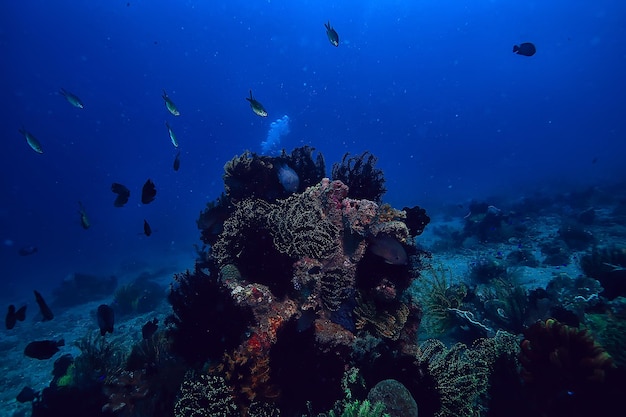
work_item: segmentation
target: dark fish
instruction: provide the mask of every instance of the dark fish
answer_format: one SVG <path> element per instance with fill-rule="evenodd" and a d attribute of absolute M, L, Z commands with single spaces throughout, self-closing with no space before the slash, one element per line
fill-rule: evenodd
<path fill-rule="evenodd" d="M 51 358 L 55 354 L 59 351 L 59 347 L 65 345 L 64 340 L 62 339 L 58 341 L 47 340 L 30 342 L 26 347 L 24 351 L 25 356 L 36 359 L 42 360 Z"/>
<path fill-rule="evenodd" d="M 150 226 L 146 220 L 144 218 L 144 223 L 143 227 L 144 231 L 144 234 L 149 237 L 152 233 L 152 230 Z"/>
<path fill-rule="evenodd" d="M 130 195 L 130 190 L 122 184 L 116 183 L 111 184 L 111 191 L 117 195 L 117 196 L 114 202 L 114 207 L 122 207 L 128 202 Z"/>
<path fill-rule="evenodd" d="M 173 166 L 174 171 L 178 171 L 180 167 L 180 152 L 178 152 L 176 156 L 174 161 Z"/>
<path fill-rule="evenodd" d="M 149 321 L 142 326 L 142 335 L 143 339 L 150 339 L 158 329 L 158 320 L 159 319 L 155 318 L 153 320 Z"/>
<path fill-rule="evenodd" d="M 97 320 L 101 335 L 104 336 L 108 332 L 113 334 L 114 326 L 114 312 L 112 308 L 105 304 L 103 304 L 98 307 L 97 312 Z"/>
<path fill-rule="evenodd" d="M 369 250 L 374 254 L 383 258 L 386 263 L 397 265 L 407 265 L 408 257 L 405 250 L 398 240 L 392 237 L 385 235 L 381 235 L 369 239 Z"/>
<path fill-rule="evenodd" d="M 7 314 L 5 320 L 5 324 L 6 328 L 10 330 L 15 326 L 17 321 L 25 321 L 26 306 L 23 306 L 17 310 L 16 310 L 14 305 L 9 305 Z"/>
<path fill-rule="evenodd" d="M 255 99 L 253 97 L 251 89 L 250 92 L 250 97 L 245 99 L 250 102 L 250 105 L 254 113 L 262 117 L 267 117 L 268 115 L 267 111 L 265 109 L 262 104 Z"/>
<path fill-rule="evenodd" d="M 39 249 L 35 246 L 25 246 L 27 247 L 20 248 L 18 253 L 19 253 L 20 256 L 27 256 L 35 254 L 38 250 Z"/>
<path fill-rule="evenodd" d="M 37 397 L 38 393 L 36 392 L 31 388 L 27 386 L 25 386 L 16 397 L 16 400 L 21 403 L 30 402 L 34 400 Z"/>
<path fill-rule="evenodd" d="M 530 56 L 534 55 L 536 52 L 536 48 L 534 44 L 530 43 L 522 43 L 519 45 L 514 45 L 513 48 L 513 52 L 519 54 L 519 55 Z"/>
<path fill-rule="evenodd" d="M 74 362 L 74 357 L 70 354 L 64 354 L 58 358 L 54 361 L 52 374 L 53 376 L 53 380 L 58 381 L 58 379 L 62 377 L 67 374 L 68 369 Z"/>
<path fill-rule="evenodd" d="M 37 303 L 40 309 L 43 319 L 42 321 L 48 321 L 52 320 L 54 316 L 52 312 L 39 292 L 35 290 L 34 292 L 36 300 Z"/>
<path fill-rule="evenodd" d="M 326 22 L 324 25 L 326 29 L 326 33 L 330 43 L 336 47 L 338 47 L 339 43 L 339 38 L 338 34 L 330 24 L 329 20 L 327 24 Z"/>
<path fill-rule="evenodd" d="M 142 193 L 141 200 L 143 204 L 147 204 L 153 201 L 157 193 L 155 186 L 151 179 L 148 179 L 144 185 L 142 189 Z"/>
<path fill-rule="evenodd" d="M 80 223 L 82 228 L 86 230 L 91 226 L 90 221 L 87 215 L 84 207 L 82 203 L 79 200 L 78 205 L 79 203 L 79 208 L 78 212 L 80 216 Z"/>

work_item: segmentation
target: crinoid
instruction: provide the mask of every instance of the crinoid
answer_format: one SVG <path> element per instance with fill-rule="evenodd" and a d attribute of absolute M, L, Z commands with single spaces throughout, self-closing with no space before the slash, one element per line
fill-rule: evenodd
<path fill-rule="evenodd" d="M 583 330 L 563 324 L 553 319 L 549 319 L 544 322 L 540 321 L 525 329 L 520 354 L 521 374 L 533 404 L 543 416 L 570 415 L 593 415 L 579 413 L 585 409 L 591 413 L 600 406 L 599 398 L 603 397 L 602 392 L 609 387 L 605 382 L 610 371 L 614 369 L 613 360 L 603 347 L 598 344 L 587 330 Z"/>

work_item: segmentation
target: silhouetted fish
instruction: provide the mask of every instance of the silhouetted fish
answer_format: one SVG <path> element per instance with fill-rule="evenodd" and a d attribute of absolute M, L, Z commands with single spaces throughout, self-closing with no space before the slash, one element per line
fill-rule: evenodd
<path fill-rule="evenodd" d="M 16 397 L 16 400 L 21 403 L 30 402 L 34 400 L 37 397 L 38 393 L 36 392 L 31 388 L 27 386 L 25 386 Z"/>
<path fill-rule="evenodd" d="M 34 290 L 34 294 L 41 313 L 43 317 L 43 321 L 47 321 L 52 320 L 54 316 L 52 312 L 41 295 L 38 291 Z"/>
<path fill-rule="evenodd" d="M 253 98 L 252 92 L 250 89 L 250 97 L 245 99 L 250 102 L 250 105 L 254 113 L 262 117 L 267 117 L 268 113 L 260 102 Z"/>
<path fill-rule="evenodd" d="M 27 256 L 35 254 L 38 250 L 39 249 L 35 246 L 25 246 L 27 247 L 20 248 L 18 252 L 20 256 Z"/>
<path fill-rule="evenodd" d="M 326 33 L 330 43 L 336 47 L 338 47 L 339 43 L 339 38 L 338 34 L 330 24 L 329 20 L 327 24 L 326 22 L 324 25 L 326 29 Z"/>
<path fill-rule="evenodd" d="M 130 190 L 125 186 L 121 184 L 117 183 L 112 183 L 111 187 L 111 191 L 117 195 L 117 196 L 114 202 L 114 207 L 122 207 L 128 202 L 130 195 Z"/>
<path fill-rule="evenodd" d="M 147 204 L 153 201 L 157 193 L 155 186 L 151 179 L 148 179 L 144 185 L 142 189 L 142 193 L 141 200 L 143 204 Z"/>
<path fill-rule="evenodd" d="M 174 161 L 173 166 L 174 171 L 178 171 L 180 167 L 180 152 L 178 152 L 176 156 Z"/>
<path fill-rule="evenodd" d="M 98 307 L 97 312 L 97 320 L 101 335 L 104 336 L 108 332 L 113 334 L 114 326 L 114 312 L 112 308 L 105 304 L 103 304 Z"/>
<path fill-rule="evenodd" d="M 62 339 L 58 341 L 47 340 L 30 342 L 26 347 L 24 351 L 25 356 L 36 359 L 42 360 L 51 358 L 55 354 L 59 351 L 59 347 L 65 345 L 64 340 Z"/>
<path fill-rule="evenodd" d="M 368 247 L 371 252 L 376 255 L 382 257 L 385 261 L 387 263 L 395 265 L 403 265 L 407 264 L 408 258 L 405 250 L 398 240 L 387 235 L 380 235 L 369 239 L 368 240 L 369 244 Z"/>
<path fill-rule="evenodd" d="M 144 223 L 143 227 L 144 231 L 144 234 L 149 237 L 152 233 L 152 230 L 150 226 L 146 220 L 144 218 Z"/>
<path fill-rule="evenodd" d="M 13 329 L 17 321 L 24 321 L 25 319 L 26 307 L 28 306 L 23 306 L 17 310 L 14 305 L 9 305 L 7 314 L 5 320 L 5 325 L 8 330 Z"/>
<path fill-rule="evenodd" d="M 514 45 L 513 48 L 513 52 L 519 54 L 519 55 L 530 56 L 534 55 L 536 52 L 536 48 L 534 44 L 528 42 L 526 43 L 522 43 L 518 46 L 519 45 Z"/>
<path fill-rule="evenodd" d="M 142 326 L 142 335 L 143 339 L 150 339 L 158 329 L 158 320 L 159 319 L 155 318 L 153 320 L 149 321 Z"/>

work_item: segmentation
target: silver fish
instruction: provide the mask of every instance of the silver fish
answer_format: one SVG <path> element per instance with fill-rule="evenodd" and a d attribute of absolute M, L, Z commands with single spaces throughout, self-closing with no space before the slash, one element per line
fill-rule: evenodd
<path fill-rule="evenodd" d="M 174 147 L 178 148 L 179 145 L 175 135 L 168 122 L 166 120 L 165 124 L 168 130 L 168 133 L 172 143 Z"/>
<path fill-rule="evenodd" d="M 63 96 L 64 96 L 67 101 L 75 107 L 76 107 L 83 110 L 84 106 L 81 100 L 75 95 L 61 88 L 59 93 Z"/>
<path fill-rule="evenodd" d="M 164 99 L 166 107 L 171 114 L 175 116 L 179 116 L 181 114 L 180 113 L 176 106 L 171 99 L 170 99 L 165 90 L 163 90 L 162 98 Z"/>
<path fill-rule="evenodd" d="M 40 154 L 44 153 L 43 152 L 41 145 L 37 139 L 29 132 L 22 128 L 18 130 L 25 138 L 29 146 L 36 152 Z"/>

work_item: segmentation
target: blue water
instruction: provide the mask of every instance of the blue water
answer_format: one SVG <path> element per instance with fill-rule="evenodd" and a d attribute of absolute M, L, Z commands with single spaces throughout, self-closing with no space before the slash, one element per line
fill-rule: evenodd
<path fill-rule="evenodd" d="M 324 154 L 328 172 L 346 151 L 356 155 L 367 149 L 377 156 L 388 181 L 385 200 L 398 207 L 420 204 L 435 216 L 439 206 L 497 195 L 514 199 L 536 191 L 561 192 L 576 186 L 613 184 L 624 180 L 623 158 L 626 153 L 626 49 L 626 3 L 617 0 L 493 1 L 275 1 L 179 1 L 5 0 L 0 6 L 0 125 L 2 140 L 0 190 L 0 278 L 3 284 L 1 298 L 17 303 L 23 293 L 32 298 L 32 288 L 51 289 L 69 272 L 113 273 L 134 264 L 158 266 L 188 260 L 191 267 L 199 234 L 195 222 L 201 210 L 222 191 L 223 163 L 248 149 L 259 153 L 272 123 L 287 114 L 291 131 L 281 138 L 280 148 L 291 149 L 308 143 Z M 120 182 L 131 189 L 131 201 L 124 208 L 113 208 L 112 182 Z M 181 167 L 177 173 L 171 167 L 175 154 L 164 123 L 168 120 L 180 141 Z M 141 186 L 150 177 L 159 191 L 154 202 L 143 206 L 139 199 Z M 269 113 L 267 118 L 256 117 L 246 101 L 250 88 Z M 44 153 L 36 154 L 17 131 L 23 126 L 40 140 Z M 513 54 L 512 45 L 532 41 L 538 50 L 532 58 Z M 74 108 L 58 92 L 61 87 L 77 95 L 86 104 L 84 109 Z M 169 115 L 161 98 L 163 88 L 180 109 L 180 117 Z M 337 49 L 326 38 L 324 23 L 329 20 L 341 36 Z M 92 225 L 88 230 L 81 229 L 77 202 L 82 201 Z M 21 258 L 16 251 L 25 245 L 37 245 L 39 253 Z M 144 218 L 155 231 L 151 237 L 142 236 Z"/>

